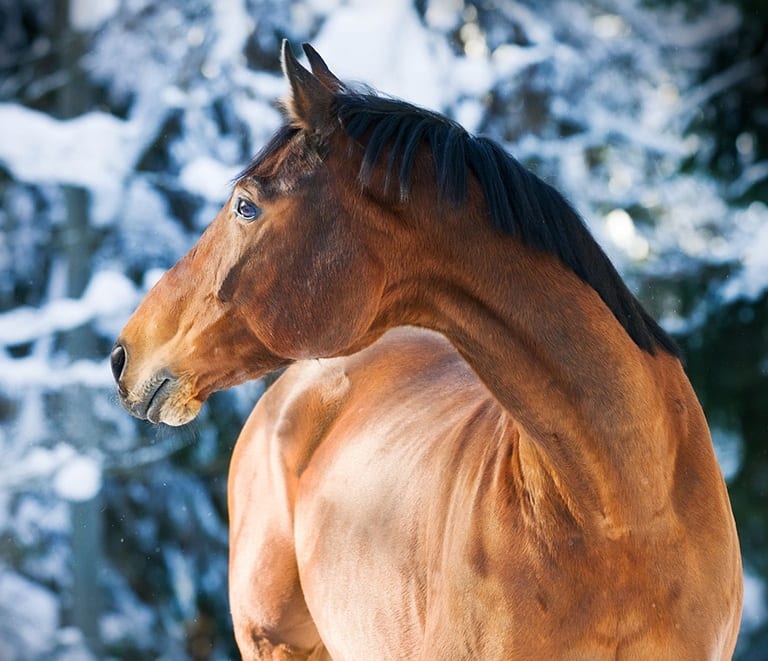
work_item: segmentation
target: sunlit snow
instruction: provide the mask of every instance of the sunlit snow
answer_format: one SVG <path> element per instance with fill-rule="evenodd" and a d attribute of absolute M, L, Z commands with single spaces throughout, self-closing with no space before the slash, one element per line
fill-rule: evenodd
<path fill-rule="evenodd" d="M 97 495 L 101 487 L 101 469 L 97 461 L 90 457 L 84 456 L 77 456 L 64 463 L 55 473 L 53 485 L 56 492 L 61 498 L 70 501 L 81 502 L 90 500 Z"/>

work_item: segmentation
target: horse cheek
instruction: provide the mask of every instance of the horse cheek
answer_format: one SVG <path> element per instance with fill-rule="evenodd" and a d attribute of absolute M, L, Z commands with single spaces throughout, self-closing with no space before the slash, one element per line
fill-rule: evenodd
<path fill-rule="evenodd" d="M 281 327 L 289 330 L 292 358 L 320 358 L 338 355 L 354 344 L 368 329 L 376 314 L 381 287 L 376 273 L 356 268 L 355 260 L 348 257 L 343 262 L 331 261 L 322 266 L 315 263 L 311 272 L 305 272 L 306 277 L 293 282 L 291 295 L 299 296 L 298 306 L 291 306 L 291 316 L 282 320 Z"/>
<path fill-rule="evenodd" d="M 316 323 L 316 347 L 320 356 L 331 356 L 346 352 L 347 348 L 356 343 L 369 329 L 377 313 L 383 287 L 383 280 L 377 270 L 369 268 L 358 262 L 346 263 L 341 273 L 336 272 L 326 280 L 323 295 L 317 298 L 322 302 L 316 308 L 314 316 Z"/>

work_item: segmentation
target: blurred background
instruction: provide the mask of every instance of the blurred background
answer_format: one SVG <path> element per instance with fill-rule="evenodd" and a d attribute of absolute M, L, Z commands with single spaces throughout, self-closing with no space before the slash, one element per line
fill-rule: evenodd
<path fill-rule="evenodd" d="M 473 132 L 490 135 L 571 199 L 642 300 L 684 348 L 688 371 L 705 408 L 735 510 L 744 556 L 746 599 L 738 659 L 768 659 L 768 160 L 768 8 L 763 0 L 386 0 L 0 0 L 0 658 L 7 661 L 117 659 L 236 659 L 226 594 L 227 556 L 226 472 L 231 449 L 247 413 L 266 386 L 258 381 L 212 397 L 196 422 L 178 430 L 135 422 L 117 404 L 106 357 L 118 332 L 149 286 L 191 246 L 228 195 L 231 180 L 281 122 L 275 100 L 287 91 L 279 71 L 279 41 L 311 41 L 338 75 L 451 115 Z"/>

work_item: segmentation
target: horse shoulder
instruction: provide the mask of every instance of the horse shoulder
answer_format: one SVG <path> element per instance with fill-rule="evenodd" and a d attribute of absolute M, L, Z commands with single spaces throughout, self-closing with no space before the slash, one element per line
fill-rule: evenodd
<path fill-rule="evenodd" d="M 485 546 L 474 541 L 477 534 L 486 534 L 484 518 L 493 529 L 508 499 L 507 471 L 511 452 L 502 445 L 515 439 L 505 431 L 511 423 L 487 390 L 444 337 L 428 331 L 403 328 L 387 334 L 373 346 L 343 361 L 351 389 L 325 441 L 314 455 L 299 484 L 294 531 L 301 576 L 307 602 L 334 658 L 386 658 L 386 650 L 396 641 L 401 658 L 409 658 L 435 637 L 431 630 L 448 609 L 427 608 L 427 594 L 443 602 L 454 594 L 452 587 L 476 576 L 454 569 L 454 552 L 483 571 Z M 390 619 L 372 618 L 370 612 L 391 613 Z"/>
<path fill-rule="evenodd" d="M 324 658 L 321 641 L 306 605 L 300 583 L 293 534 L 295 495 L 299 479 L 343 398 L 347 385 L 343 370 L 337 369 L 333 361 L 311 361 L 297 364 L 288 369 L 264 395 L 254 409 L 241 432 L 233 452 L 228 481 L 230 528 L 230 600 L 236 637 L 244 658 L 263 659 L 291 659 Z"/>

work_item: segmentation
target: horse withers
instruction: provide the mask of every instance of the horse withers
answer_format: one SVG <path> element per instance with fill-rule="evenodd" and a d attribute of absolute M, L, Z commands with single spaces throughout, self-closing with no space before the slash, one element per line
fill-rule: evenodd
<path fill-rule="evenodd" d="M 210 393 L 291 365 L 255 407 L 236 444 L 230 471 L 230 598 L 237 641 L 244 659 L 727 659 L 733 654 L 740 618 L 743 579 L 735 524 L 705 419 L 670 339 L 632 296 L 573 208 L 555 191 L 486 138 L 474 137 L 443 116 L 392 99 L 355 91 L 341 82 L 308 44 L 309 72 L 283 44 L 283 67 L 290 87 L 284 125 L 238 179 L 230 197 L 194 248 L 164 275 L 129 320 L 111 355 L 122 404 L 135 416 L 176 426 L 192 419 Z"/>

